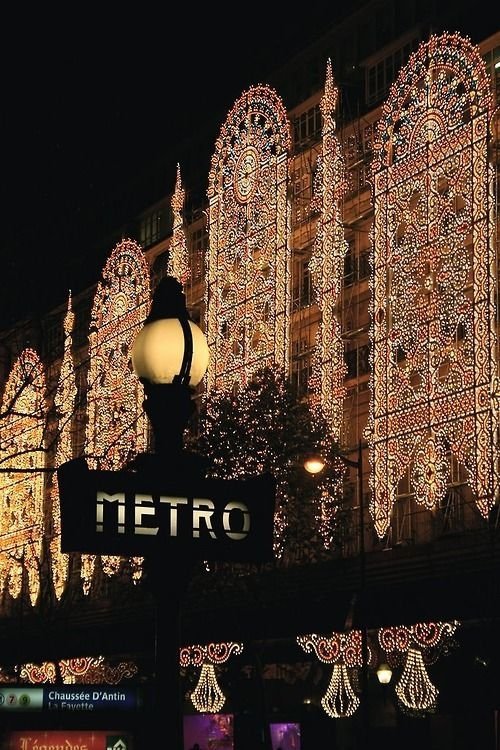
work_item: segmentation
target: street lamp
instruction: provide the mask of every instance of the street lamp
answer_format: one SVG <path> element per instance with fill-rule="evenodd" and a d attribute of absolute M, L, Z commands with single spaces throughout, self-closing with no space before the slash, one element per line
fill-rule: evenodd
<path fill-rule="evenodd" d="M 390 667 L 387 663 L 381 663 L 378 667 L 376 673 L 380 684 L 385 685 L 389 684 L 391 680 L 392 676 L 392 671 Z"/>
<path fill-rule="evenodd" d="M 207 463 L 205 459 L 184 449 L 183 434 L 189 420 L 195 412 L 194 394 L 196 385 L 202 380 L 208 366 L 209 349 L 203 332 L 189 317 L 181 284 L 174 277 L 166 276 L 159 284 L 154 294 L 150 312 L 132 347 L 131 358 L 133 368 L 144 387 L 143 407 L 152 426 L 155 453 L 137 456 L 135 469 L 157 479 L 169 474 L 203 478 Z M 155 597 L 156 617 L 154 721 L 152 726 L 151 747 L 157 739 L 159 728 L 167 734 L 169 748 L 182 749 L 182 707 L 179 685 L 179 617 L 181 600 L 189 582 L 193 562 L 186 556 L 173 555 L 169 550 L 163 550 L 145 558 L 146 578 Z"/>

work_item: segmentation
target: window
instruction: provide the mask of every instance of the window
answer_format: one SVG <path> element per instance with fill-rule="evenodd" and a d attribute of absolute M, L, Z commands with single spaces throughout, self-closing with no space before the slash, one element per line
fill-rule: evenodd
<path fill-rule="evenodd" d="M 191 274 L 191 279 L 193 282 L 198 281 L 203 277 L 205 258 L 205 253 L 208 247 L 208 233 L 204 227 L 196 230 L 191 233 L 189 243 L 189 263 Z"/>
<path fill-rule="evenodd" d="M 160 239 L 167 233 L 167 223 L 165 219 L 164 214 L 161 210 L 157 209 L 141 219 L 139 229 L 139 241 L 144 248 L 146 248 L 160 241 Z"/>
<path fill-rule="evenodd" d="M 319 103 L 294 118 L 293 123 L 293 130 L 294 150 L 300 150 L 309 145 L 313 141 L 319 141 L 321 137 L 322 121 Z"/>
<path fill-rule="evenodd" d="M 307 395 L 309 386 L 309 380 L 312 371 L 311 364 L 311 353 L 307 339 L 301 339 L 293 342 L 292 349 L 291 385 L 295 397 L 299 399 Z"/>
<path fill-rule="evenodd" d="M 368 373 L 370 364 L 369 360 L 370 348 L 368 343 L 364 345 L 345 351 L 345 360 L 347 371 L 345 379 L 353 379 L 359 377 Z"/>
<path fill-rule="evenodd" d="M 314 299 L 311 275 L 309 268 L 309 261 L 302 261 L 294 265 L 294 276 L 292 294 L 292 312 L 309 306 L 313 303 Z"/>
<path fill-rule="evenodd" d="M 397 49 L 393 51 L 384 58 L 367 67 L 366 74 L 366 105 L 372 106 L 386 97 L 388 93 L 390 86 L 397 77 L 401 68 L 407 61 L 411 53 L 416 50 L 419 44 L 419 39 L 415 37 Z"/>

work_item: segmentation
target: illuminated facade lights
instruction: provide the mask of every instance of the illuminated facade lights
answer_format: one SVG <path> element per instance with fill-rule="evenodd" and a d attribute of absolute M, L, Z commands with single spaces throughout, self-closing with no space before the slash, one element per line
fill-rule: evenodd
<path fill-rule="evenodd" d="M 173 230 L 172 237 L 169 249 L 169 256 L 167 269 L 167 273 L 176 278 L 183 286 L 186 281 L 190 273 L 188 253 L 182 213 L 184 207 L 185 191 L 182 185 L 180 167 L 181 166 L 177 165 L 176 181 L 174 193 L 172 197 L 171 203 L 173 215 Z"/>
<path fill-rule="evenodd" d="M 400 479 L 409 471 L 416 502 L 428 509 L 436 508 L 446 492 L 451 456 L 464 468 L 480 514 L 487 518 L 499 484 L 497 434 L 499 415 L 492 398 L 497 373 L 495 326 L 494 232 L 493 213 L 493 167 L 488 158 L 489 131 L 492 103 L 489 81 L 479 49 L 458 34 L 445 33 L 420 46 L 400 73 L 383 108 L 374 143 L 373 177 L 374 223 L 371 288 L 371 404 L 367 434 L 372 472 L 370 479 L 373 496 L 370 508 L 379 538 L 387 533 Z"/>
<path fill-rule="evenodd" d="M 22 594 L 24 576 L 26 576 L 30 605 L 35 606 L 40 590 L 40 566 L 44 528 L 44 473 L 35 470 L 45 465 L 44 441 L 46 408 L 45 399 L 45 376 L 38 354 L 30 348 L 24 350 L 14 364 L 7 381 L 2 402 L 2 432 L 0 446 L 0 459 L 2 468 L 13 470 L 0 474 L 0 593 L 7 589 L 12 599 L 19 599 Z"/>
<path fill-rule="evenodd" d="M 142 407 L 143 387 L 133 371 L 130 359 L 130 349 L 149 312 L 151 302 L 149 268 L 141 247 L 134 241 L 126 239 L 116 245 L 105 265 L 94 299 L 89 340 L 88 420 L 86 434 L 86 451 L 91 469 L 108 470 L 119 470 L 139 453 L 146 451 L 148 431 L 147 420 Z M 95 555 L 83 555 L 81 572 L 85 594 L 89 592 L 96 560 Z M 121 558 L 114 556 L 102 556 L 101 563 L 103 572 L 109 576 L 117 574 L 121 566 Z M 142 566 L 139 557 L 131 560 L 134 580 L 140 579 Z"/>
<path fill-rule="evenodd" d="M 75 380 L 74 364 L 71 351 L 74 320 L 70 293 L 68 300 L 67 310 L 64 321 L 64 349 L 55 401 L 58 419 L 59 431 L 59 438 L 56 453 L 56 467 L 72 459 L 72 420 L 74 412 L 77 392 Z M 69 554 L 61 552 L 61 523 L 57 475 L 54 475 L 51 496 L 51 503 L 53 530 L 50 542 L 50 557 L 52 581 L 56 598 L 60 600 L 68 578 Z"/>
<path fill-rule="evenodd" d="M 284 373 L 288 373 L 290 314 L 290 251 L 288 245 L 288 204 L 287 199 L 289 127 L 286 111 L 279 96 L 268 86 L 254 86 L 238 99 L 227 117 L 216 143 L 209 176 L 209 250 L 207 254 L 206 279 L 207 338 L 211 354 L 207 377 L 207 391 L 230 391 L 235 385 L 244 386 L 250 381 L 254 372 L 265 367 L 273 367 Z"/>
<path fill-rule="evenodd" d="M 310 208 L 319 212 L 316 237 L 309 265 L 317 304 L 321 314 L 317 331 L 309 383 L 312 394 L 312 413 L 322 418 L 327 426 L 328 432 L 324 439 L 326 444 L 318 447 L 327 454 L 330 441 L 341 442 L 341 432 L 343 421 L 343 404 L 346 393 L 344 381 L 347 370 L 344 359 L 344 346 L 338 312 L 344 272 L 344 262 L 348 246 L 344 236 L 341 208 L 346 189 L 346 178 L 345 165 L 340 142 L 336 133 L 335 117 L 338 101 L 338 90 L 333 77 L 331 61 L 328 59 L 324 93 L 320 103 L 322 118 L 322 149 L 318 159 L 314 195 Z M 346 472 L 343 464 L 336 462 L 335 480 L 323 480 L 316 513 L 316 521 L 324 545 L 327 550 L 333 542 L 335 530 L 335 518 L 342 489 L 343 478 Z"/>
<path fill-rule="evenodd" d="M 310 382 L 313 393 L 313 403 L 321 412 L 330 430 L 330 437 L 340 443 L 343 415 L 343 401 L 346 391 L 344 384 L 346 369 L 340 322 L 338 318 L 338 308 L 344 273 L 344 261 L 348 247 L 344 235 L 341 208 L 346 189 L 345 165 L 340 143 L 336 133 L 335 116 L 338 100 L 338 90 L 333 77 L 330 59 L 327 65 L 325 88 L 320 104 L 322 116 L 322 150 L 318 160 L 318 170 L 316 174 L 315 191 L 312 207 L 320 212 L 315 243 L 309 264 L 317 303 L 320 311 L 321 317 L 317 332 L 313 361 L 313 371 Z"/>

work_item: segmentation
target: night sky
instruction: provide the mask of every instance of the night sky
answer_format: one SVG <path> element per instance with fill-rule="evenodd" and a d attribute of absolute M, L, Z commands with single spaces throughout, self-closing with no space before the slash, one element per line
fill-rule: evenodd
<path fill-rule="evenodd" d="M 1 187 L 2 229 L 0 236 L 1 270 L 0 330 L 25 316 L 36 315 L 66 301 L 68 288 L 76 292 L 97 281 L 111 248 L 107 237 L 174 187 L 176 163 L 180 162 L 187 189 L 191 169 L 200 166 L 206 178 L 216 137 L 231 105 L 249 85 L 266 82 L 266 75 L 293 52 L 319 32 L 326 18 L 334 18 L 336 11 L 326 3 L 318 3 L 316 14 L 305 24 L 303 14 L 287 12 L 287 33 L 282 32 L 284 4 L 252 3 L 250 13 L 235 5 L 223 21 L 194 4 L 180 3 L 162 10 L 116 7 L 115 16 L 108 7 L 105 15 L 73 6 L 66 16 L 46 16 L 47 9 L 19 13 L 18 22 L 3 27 L 1 48 L 3 87 L 1 123 L 2 161 Z"/>
<path fill-rule="evenodd" d="M 0 290 L 0 331 L 23 317 L 36 316 L 66 301 L 68 288 L 75 293 L 96 282 L 113 245 L 108 238 L 127 221 L 173 189 L 176 165 L 179 161 L 187 190 L 191 189 L 190 178 L 195 171 L 205 175 L 201 189 L 205 192 L 210 160 L 218 132 L 235 100 L 252 84 L 267 83 L 272 71 L 329 27 L 341 15 L 363 3 L 359 0 L 344 4 L 310 1 L 305 14 L 288 4 L 256 3 L 229 6 L 218 18 L 217 3 L 204 7 L 186 3 L 166 6 L 163 10 L 121 4 L 98 11 L 86 5 L 68 7 L 67 15 L 48 10 L 48 6 L 12 11 L 19 16 L 3 26 L 0 47 L 2 68 L 1 137 L 1 188 L 2 228 L 0 236 L 1 277 Z"/>

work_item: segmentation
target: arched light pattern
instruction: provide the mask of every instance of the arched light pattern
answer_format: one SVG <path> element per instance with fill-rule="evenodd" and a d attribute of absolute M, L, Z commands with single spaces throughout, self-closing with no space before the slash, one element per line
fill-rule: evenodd
<path fill-rule="evenodd" d="M 207 374 L 207 390 L 230 391 L 236 383 L 241 387 L 248 383 L 254 372 L 265 367 L 274 367 L 283 372 L 288 372 L 290 312 L 290 251 L 288 247 L 288 205 L 287 201 L 288 153 L 290 142 L 289 125 L 284 105 L 274 89 L 260 85 L 249 89 L 237 100 L 227 117 L 216 143 L 209 176 L 209 250 L 206 263 L 206 289 L 207 337 L 210 350 L 210 362 Z"/>
<path fill-rule="evenodd" d="M 488 160 L 488 129 L 492 103 L 488 77 L 478 48 L 459 35 L 445 33 L 422 44 L 402 70 L 382 111 L 374 144 L 373 189 L 375 213 L 371 289 L 371 387 L 373 395 L 367 434 L 370 444 L 372 502 L 370 508 L 379 538 L 387 532 L 400 478 L 409 469 L 416 501 L 428 509 L 435 508 L 445 493 L 449 477 L 450 454 L 465 468 L 480 513 L 486 518 L 498 490 L 498 444 L 494 438 L 500 421 L 491 396 L 497 371 L 495 329 L 492 167 Z"/>
<path fill-rule="evenodd" d="M 60 660 L 57 665 L 52 662 L 44 662 L 39 665 L 29 663 L 22 665 L 19 671 L 20 681 L 32 684 L 56 683 L 60 674 L 63 684 L 105 684 L 116 685 L 126 679 L 134 677 L 138 672 L 137 666 L 133 661 L 122 662 L 112 665 L 102 656 L 96 657 L 82 657 Z"/>
<path fill-rule="evenodd" d="M 171 203 L 173 215 L 173 230 L 172 237 L 169 249 L 169 256 L 167 269 L 167 273 L 177 279 L 180 283 L 184 285 L 189 275 L 189 258 L 183 222 L 182 212 L 184 207 L 185 191 L 183 188 L 181 178 L 180 165 L 177 165 L 176 182 L 174 193 L 172 197 Z"/>
<path fill-rule="evenodd" d="M 199 713 L 218 713 L 224 705 L 226 698 L 217 681 L 214 665 L 224 664 L 232 654 L 242 654 L 244 644 L 235 642 L 222 642 L 220 643 L 212 643 L 205 646 L 201 645 L 184 646 L 180 650 L 180 667 L 195 666 L 201 666 L 200 675 L 195 689 L 190 696 L 193 705 Z"/>
<path fill-rule="evenodd" d="M 348 668 L 359 668 L 363 665 L 362 650 L 362 634 L 360 630 L 354 630 L 344 633 L 334 633 L 330 636 L 323 636 L 315 634 L 297 636 L 297 642 L 307 654 L 314 652 L 321 662 L 334 665 L 332 675 L 326 692 L 321 701 L 324 711 L 332 718 L 344 718 L 353 715 L 359 705 L 360 701 L 353 689 L 349 679 Z"/>
<path fill-rule="evenodd" d="M 324 419 L 329 431 L 324 440 L 340 442 L 343 417 L 343 402 L 345 395 L 344 379 L 347 371 L 344 359 L 344 346 L 341 337 L 341 327 L 337 312 L 341 293 L 345 257 L 348 245 L 344 237 L 341 208 L 347 185 L 345 164 L 340 143 L 336 133 L 335 115 L 338 102 L 338 90 L 333 77 L 331 59 L 327 63 L 324 95 L 320 102 L 322 117 L 322 150 L 318 160 L 314 195 L 311 207 L 319 212 L 316 238 L 309 264 L 316 299 L 321 316 L 317 332 L 310 381 L 313 413 Z M 324 480 L 316 516 L 320 534 L 325 548 L 330 548 L 335 532 L 335 517 L 346 467 L 339 461 L 334 479 Z"/>
<path fill-rule="evenodd" d="M 237 100 L 228 115 L 216 143 L 209 176 L 209 250 L 206 255 L 205 303 L 210 360 L 206 378 L 206 393 L 225 392 L 245 387 L 257 371 L 270 368 L 287 377 L 289 366 L 291 255 L 288 242 L 289 222 L 289 208 L 287 194 L 290 140 L 290 130 L 286 110 L 280 97 L 270 87 L 259 85 L 250 88 Z M 286 521 L 286 494 L 279 484 L 276 495 L 276 552 L 280 554 Z"/>
<path fill-rule="evenodd" d="M 44 484 L 43 473 L 35 470 L 45 465 L 44 440 L 45 406 L 45 375 L 38 355 L 32 348 L 26 348 L 14 364 L 7 381 L 2 402 L 2 429 L 0 447 L 0 462 L 3 469 L 13 469 L 0 474 L 0 593 L 6 588 L 11 596 L 17 600 L 23 593 L 23 575 L 27 575 L 28 594 L 31 605 L 35 605 L 40 589 L 40 563 L 44 525 L 43 506 Z"/>
<path fill-rule="evenodd" d="M 63 355 L 55 400 L 59 430 L 59 438 L 56 451 L 55 464 L 59 466 L 72 458 L 72 440 L 71 429 L 77 391 L 75 379 L 74 364 L 71 350 L 72 344 L 72 334 L 74 323 L 74 314 L 72 310 L 71 293 L 68 297 L 67 311 L 64 320 L 64 344 Z M 56 473 L 53 478 L 51 496 L 51 504 L 53 529 L 50 541 L 50 560 L 52 581 L 56 598 L 60 600 L 64 590 L 68 576 L 69 554 L 61 552 L 61 523 L 58 482 Z"/>
<path fill-rule="evenodd" d="M 389 664 L 394 664 L 401 655 L 406 655 L 404 667 L 401 677 L 395 687 L 398 698 L 406 708 L 415 711 L 427 711 L 435 708 L 439 691 L 432 683 L 425 668 L 425 664 L 436 660 L 441 652 L 449 642 L 459 625 L 457 621 L 443 622 L 418 623 L 412 626 L 393 626 L 380 629 L 378 635 L 380 645 L 387 655 Z"/>
<path fill-rule="evenodd" d="M 106 264 L 94 298 L 89 339 L 88 419 L 86 433 L 86 449 L 91 469 L 119 470 L 139 453 L 146 451 L 148 430 L 146 417 L 142 409 L 143 387 L 133 372 L 130 359 L 130 349 L 149 312 L 151 301 L 148 264 L 140 245 L 129 239 L 124 239 L 115 246 Z M 94 555 L 82 555 L 82 577 L 85 594 L 89 592 L 96 559 Z M 100 559 L 104 573 L 110 577 L 120 570 L 121 558 L 114 556 L 105 556 Z M 132 558 L 133 580 L 139 580 L 141 573 L 141 559 Z"/>

